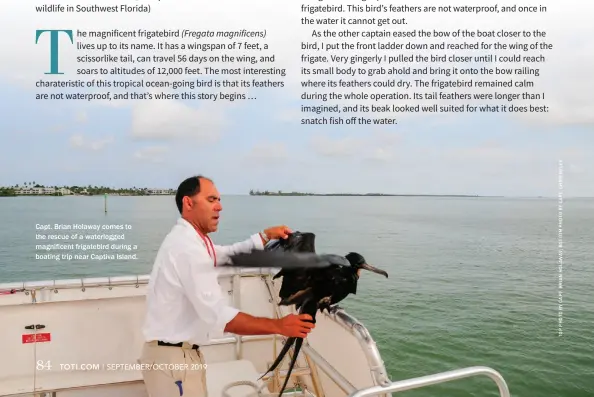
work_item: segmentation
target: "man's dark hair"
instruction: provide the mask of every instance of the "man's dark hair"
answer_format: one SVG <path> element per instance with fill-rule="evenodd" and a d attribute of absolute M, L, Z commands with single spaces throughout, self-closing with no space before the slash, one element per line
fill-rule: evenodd
<path fill-rule="evenodd" d="M 200 180 L 203 179 L 210 180 L 210 179 L 201 175 L 197 175 L 188 178 L 183 181 L 179 186 L 176 193 L 175 199 L 178 210 L 180 214 L 182 213 L 183 203 L 182 202 L 184 197 L 188 196 L 192 197 L 200 192 Z"/>

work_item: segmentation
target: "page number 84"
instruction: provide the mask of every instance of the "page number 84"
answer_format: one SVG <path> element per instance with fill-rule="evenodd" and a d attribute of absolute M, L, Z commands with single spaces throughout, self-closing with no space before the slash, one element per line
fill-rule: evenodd
<path fill-rule="evenodd" d="M 45 362 L 41 360 L 38 360 L 37 363 L 36 370 L 40 371 L 41 370 L 51 370 L 51 363 L 49 360 Z"/>

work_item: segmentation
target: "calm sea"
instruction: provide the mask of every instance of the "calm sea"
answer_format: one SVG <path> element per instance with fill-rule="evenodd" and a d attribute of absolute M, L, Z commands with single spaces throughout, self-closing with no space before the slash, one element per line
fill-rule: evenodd
<path fill-rule="evenodd" d="M 594 397 L 594 271 L 592 266 L 594 249 L 594 200 L 582 199 L 567 200 L 563 206 L 562 333 L 559 337 L 559 290 L 558 207 L 555 199 L 376 197 L 268 197 L 228 196 L 223 199 L 224 208 L 220 229 L 214 236 L 217 243 L 230 243 L 242 239 L 266 226 L 284 223 L 297 230 L 316 232 L 318 251 L 344 254 L 351 250 L 360 252 L 372 263 L 390 272 L 389 280 L 370 274 L 362 278 L 359 295 L 350 297 L 342 306 L 366 324 L 378 344 L 392 380 L 403 379 L 475 365 L 486 365 L 502 372 L 514 397 Z M 0 198 L 0 282 L 140 274 L 149 274 L 154 255 L 162 239 L 177 218 L 173 196 L 159 197 L 108 197 L 108 213 L 104 214 L 104 197 L 34 197 Z M 36 260 L 35 245 L 49 242 L 36 239 L 36 224 L 128 224 L 132 229 L 108 234 L 125 234 L 125 241 L 97 241 L 103 244 L 138 244 L 138 259 L 131 261 L 76 261 Z M 480 397 L 497 395 L 494 384 L 484 378 L 473 378 L 402 393 L 406 396 Z"/>

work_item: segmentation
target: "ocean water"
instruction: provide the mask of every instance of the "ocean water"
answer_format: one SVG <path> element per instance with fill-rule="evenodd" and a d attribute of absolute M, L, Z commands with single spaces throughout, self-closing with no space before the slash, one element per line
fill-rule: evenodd
<path fill-rule="evenodd" d="M 594 199 L 569 199 L 564 204 L 562 215 L 562 336 L 559 335 L 559 215 L 556 199 L 397 197 L 267 197 L 229 196 L 223 198 L 223 212 L 219 231 L 212 237 L 220 244 L 236 242 L 267 226 L 284 223 L 296 230 L 316 232 L 318 251 L 344 254 L 350 251 L 361 252 L 370 263 L 389 271 L 390 279 L 367 273 L 361 280 L 358 295 L 350 297 L 341 305 L 366 325 L 377 342 L 392 380 L 404 379 L 468 366 L 483 365 L 497 369 L 505 378 L 514 397 L 594 397 L 594 245 Z M 139 274 L 149 274 L 156 249 L 178 216 L 172 196 L 158 197 L 109 197 L 106 215 L 103 197 L 32 197 L 0 198 L 0 282 Z M 136 244 L 138 259 L 130 261 L 37 260 L 35 245 L 49 242 L 36 239 L 37 225 L 54 224 L 130 224 L 130 230 L 107 232 L 125 235 L 125 244 Z M 476 397 L 498 396 L 495 385 L 486 378 L 471 378 L 401 393 L 405 396 Z M 103 244 L 119 244 L 123 241 L 96 241 Z"/>

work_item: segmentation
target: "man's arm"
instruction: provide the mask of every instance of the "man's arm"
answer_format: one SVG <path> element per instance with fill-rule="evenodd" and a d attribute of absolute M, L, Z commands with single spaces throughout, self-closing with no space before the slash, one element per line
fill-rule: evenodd
<path fill-rule="evenodd" d="M 259 317 L 255 317 L 240 311 L 224 328 L 225 332 L 229 332 L 239 335 L 258 335 L 279 334 L 288 337 L 298 337 L 305 338 L 307 335 L 315 326 L 310 315 L 306 314 L 294 315 L 296 314 L 290 314 L 280 319 L 275 319 Z"/>
<path fill-rule="evenodd" d="M 240 335 L 257 335 L 280 334 L 281 332 L 280 321 L 275 319 L 260 317 L 255 317 L 243 312 L 239 312 L 231 321 L 226 324 L 224 331 Z"/>
<path fill-rule="evenodd" d="M 177 254 L 173 262 L 186 295 L 201 319 L 208 326 L 207 332 L 220 331 L 229 332 L 240 335 L 256 335 L 279 334 L 289 337 L 306 337 L 314 325 L 310 316 L 306 314 L 297 315 L 291 314 L 280 319 L 275 319 L 252 316 L 228 305 L 224 299 L 218 281 L 218 274 L 206 253 L 199 250 L 190 250 Z"/>
<path fill-rule="evenodd" d="M 214 245 L 215 250 L 217 258 L 217 264 L 228 264 L 230 256 L 240 253 L 248 253 L 254 250 L 263 250 L 264 247 L 263 240 L 259 233 L 256 233 L 246 240 L 229 245 Z"/>
<path fill-rule="evenodd" d="M 229 256 L 241 253 L 248 253 L 254 250 L 263 250 L 266 241 L 283 238 L 283 239 L 287 238 L 292 231 L 284 225 L 267 228 L 261 233 L 254 234 L 248 239 L 244 241 L 230 245 L 224 246 L 214 246 L 217 258 L 218 263 L 225 264 L 229 264 Z"/>
<path fill-rule="evenodd" d="M 188 250 L 176 255 L 173 262 L 179 278 L 179 281 L 183 287 L 185 293 L 200 318 L 209 328 L 208 332 L 224 329 L 227 323 L 237 316 L 239 310 L 228 305 L 224 300 L 218 280 L 218 272 L 212 265 L 212 261 L 206 251 L 202 252 L 199 250 Z"/>

